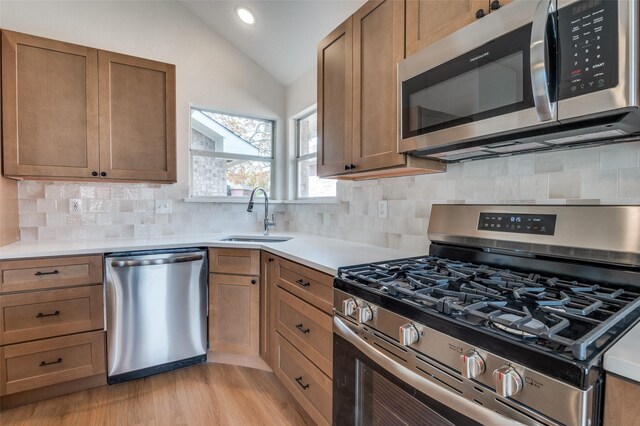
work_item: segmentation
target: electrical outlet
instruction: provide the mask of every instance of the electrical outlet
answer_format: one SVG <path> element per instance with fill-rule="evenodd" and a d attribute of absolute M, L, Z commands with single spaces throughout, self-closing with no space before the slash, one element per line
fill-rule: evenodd
<path fill-rule="evenodd" d="M 170 214 L 171 212 L 171 200 L 156 200 L 155 203 L 155 213 L 158 214 Z"/>
<path fill-rule="evenodd" d="M 70 214 L 81 214 L 82 210 L 82 200 L 80 199 L 70 199 L 69 202 L 69 208 Z"/>
<path fill-rule="evenodd" d="M 378 201 L 378 217 L 381 218 L 387 218 L 388 216 L 388 212 L 387 210 L 388 204 L 387 200 L 380 200 L 382 201 Z"/>

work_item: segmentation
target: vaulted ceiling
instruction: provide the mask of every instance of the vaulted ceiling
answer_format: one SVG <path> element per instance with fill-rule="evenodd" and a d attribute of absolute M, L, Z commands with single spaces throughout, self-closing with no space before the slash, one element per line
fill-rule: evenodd
<path fill-rule="evenodd" d="M 234 46 L 259 64 L 285 86 L 289 85 L 316 65 L 316 49 L 318 42 L 361 6 L 366 1 L 360 0 L 177 0 Z M 236 9 L 241 6 L 246 7 L 256 15 L 256 23 L 252 26 L 245 24 L 237 18 Z"/>

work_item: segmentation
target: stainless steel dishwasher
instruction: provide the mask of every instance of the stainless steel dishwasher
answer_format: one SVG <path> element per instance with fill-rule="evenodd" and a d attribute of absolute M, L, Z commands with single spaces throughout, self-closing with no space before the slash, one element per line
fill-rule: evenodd
<path fill-rule="evenodd" d="M 184 366 L 206 361 L 207 341 L 207 252 L 200 249 L 177 249 L 140 252 L 112 253 L 105 258 L 106 283 L 105 288 L 105 312 L 107 329 L 108 369 L 108 383 L 112 384 L 175 369 Z"/>

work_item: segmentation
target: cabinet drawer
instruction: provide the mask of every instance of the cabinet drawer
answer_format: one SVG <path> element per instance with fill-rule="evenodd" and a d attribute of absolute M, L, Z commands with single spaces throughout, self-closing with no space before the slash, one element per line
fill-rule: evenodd
<path fill-rule="evenodd" d="M 277 333 L 277 340 L 276 367 L 275 372 L 283 383 L 317 424 L 327 424 L 331 423 L 332 405 L 332 381 L 307 359 L 285 339 Z"/>
<path fill-rule="evenodd" d="M 51 385 L 94 375 L 105 372 L 105 361 L 104 332 L 100 331 L 91 332 L 7 346 L 0 348 L 0 360 L 2 364 L 0 371 L 0 395 L 6 395 Z"/>
<path fill-rule="evenodd" d="M 21 260 L 0 262 L 0 293 L 74 286 L 89 284 L 102 284 L 102 255 L 91 256 Z"/>
<path fill-rule="evenodd" d="M 292 262 L 279 258 L 276 273 L 277 283 L 280 287 L 285 289 L 329 314 L 332 312 L 332 289 L 333 277 L 328 275 Z"/>
<path fill-rule="evenodd" d="M 103 300 L 102 285 L 95 285 L 82 287 L 5 295 L 0 296 L 0 341 L 3 345 L 99 329 L 103 329 Z"/>
<path fill-rule="evenodd" d="M 332 321 L 330 316 L 283 290 L 278 288 L 277 293 L 276 322 L 276 330 L 281 334 L 326 374 L 332 378 Z"/>
<path fill-rule="evenodd" d="M 235 274 L 244 275 L 260 275 L 260 254 L 259 250 L 240 249 L 226 249 L 214 248 L 209 250 L 209 271 L 213 273 Z"/>

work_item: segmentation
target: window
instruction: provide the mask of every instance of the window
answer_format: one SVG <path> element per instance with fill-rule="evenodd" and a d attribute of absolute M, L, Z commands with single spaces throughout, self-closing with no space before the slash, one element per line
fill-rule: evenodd
<path fill-rule="evenodd" d="M 336 195 L 336 181 L 331 179 L 322 179 L 317 176 L 317 111 L 296 120 L 297 124 L 296 133 L 297 156 L 296 161 L 297 166 L 298 198 L 332 197 Z"/>
<path fill-rule="evenodd" d="M 195 197 L 238 197 L 249 196 L 253 187 L 262 186 L 270 193 L 272 178 L 274 121 L 216 112 L 198 108 L 191 108 L 191 130 L 190 153 L 191 175 L 190 196 Z"/>

